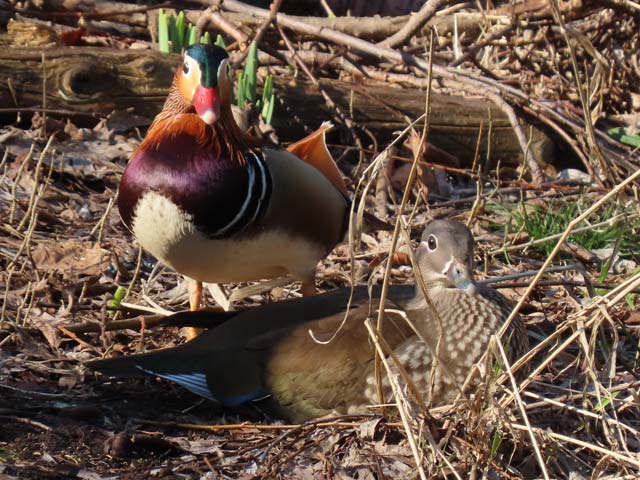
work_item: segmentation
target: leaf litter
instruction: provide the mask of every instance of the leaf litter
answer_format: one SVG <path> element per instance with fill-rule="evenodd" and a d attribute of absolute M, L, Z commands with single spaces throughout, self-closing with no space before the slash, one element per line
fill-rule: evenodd
<path fill-rule="evenodd" d="M 378 415 L 322 419 L 300 426 L 283 424 L 252 408 L 224 412 L 169 383 L 156 379 L 120 381 L 97 379 L 83 368 L 83 362 L 118 350 L 126 354 L 179 344 L 176 328 L 146 328 L 144 320 L 165 311 L 187 308 L 182 278 L 137 249 L 112 206 L 121 172 L 140 138 L 136 128 L 146 126 L 144 119 L 118 113 L 89 129 L 52 116 L 33 119 L 31 128 L 4 127 L 0 132 L 4 159 L 0 173 L 0 290 L 2 294 L 0 336 L 0 476 L 28 478 L 415 478 L 418 470 L 406 431 L 390 407 L 385 420 Z M 438 167 L 423 166 L 410 205 L 419 204 L 411 223 L 416 231 L 431 217 L 456 217 L 469 221 L 478 241 L 479 276 L 493 280 L 512 300 L 528 297 L 522 309 L 534 347 L 527 361 L 530 373 L 520 380 L 516 396 L 496 350 L 487 357 L 484 378 L 471 397 L 431 409 L 428 417 L 413 411 L 411 428 L 421 452 L 421 466 L 433 477 L 535 478 L 547 475 L 560 478 L 634 478 L 640 468 L 640 425 L 638 363 L 637 264 L 640 254 L 624 243 L 639 232 L 636 185 L 618 187 L 619 170 L 639 164 L 631 150 L 615 150 L 615 164 L 599 173 L 610 182 L 604 190 L 592 175 L 555 176 L 543 189 L 528 182 L 522 171 L 478 168 L 483 165 L 466 165 L 431 146 L 422 160 Z M 581 106 L 570 65 L 571 51 L 558 42 L 560 30 L 543 12 L 536 22 L 510 24 L 503 37 L 459 38 L 443 35 L 439 52 L 447 59 L 461 45 L 485 48 L 472 67 L 518 84 L 534 100 L 551 98 L 570 129 Z M 547 241 L 553 247 L 558 237 L 535 236 L 517 216 L 520 208 L 586 199 L 589 207 L 614 188 L 614 221 L 621 229 L 606 249 L 564 249 L 530 293 L 531 274 L 539 270 L 549 254 L 529 242 Z M 570 27 L 582 29 L 577 53 L 586 63 L 606 56 L 588 47 L 589 40 L 610 53 L 617 33 L 636 63 L 635 16 L 602 8 L 573 20 Z M 407 162 L 416 152 L 415 139 L 398 148 L 368 201 L 385 216 L 393 220 L 408 175 Z M 632 92 L 633 64 L 612 84 L 598 72 L 590 93 L 598 99 L 597 86 L 613 92 L 590 104 L 593 118 L 607 114 L 626 127 L 635 121 L 626 92 Z M 355 278 L 381 283 L 384 274 L 380 264 L 391 243 L 388 234 L 367 235 L 354 257 Z M 341 246 L 317 269 L 323 290 L 349 285 L 349 250 Z M 298 295 L 297 285 L 239 299 L 238 304 L 248 306 Z M 143 325 L 116 331 L 78 332 L 76 327 L 87 322 L 102 328 L 111 321 L 140 318 Z M 401 252 L 395 254 L 390 276 L 394 284 L 413 280 L 411 270 Z M 117 288 L 131 286 L 128 297 L 118 307 L 108 308 Z M 408 79 L 386 65 L 381 65 L 390 83 Z M 505 61 L 504 49 L 515 45 L 518 61 Z M 560 218 L 562 232 L 571 226 L 572 217 Z M 575 147 L 591 159 L 587 141 Z M 629 262 L 624 269 L 615 269 L 622 257 Z M 596 222 L 589 217 L 588 230 L 597 231 Z M 622 28 L 606 34 L 615 22 Z M 614 54 L 616 65 L 627 60 Z M 346 146 L 334 145 L 336 155 Z M 542 31 L 556 37 L 537 37 Z"/>

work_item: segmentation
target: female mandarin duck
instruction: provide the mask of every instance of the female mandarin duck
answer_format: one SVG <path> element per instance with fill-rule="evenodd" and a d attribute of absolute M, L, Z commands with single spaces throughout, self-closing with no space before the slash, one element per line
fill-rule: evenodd
<path fill-rule="evenodd" d="M 231 110 L 232 78 L 227 52 L 216 46 L 197 44 L 185 50 L 183 64 L 176 74 L 166 102 L 127 167 L 120 183 L 118 205 L 123 220 L 144 248 L 176 271 L 200 282 L 225 283 L 271 278 L 290 274 L 303 281 L 303 294 L 315 292 L 314 274 L 317 262 L 325 256 L 343 239 L 348 223 L 349 202 L 345 184 L 324 143 L 324 128 L 289 148 L 300 157 L 284 150 L 268 147 L 261 141 L 242 132 L 234 121 Z M 198 282 L 199 290 L 191 291 L 191 309 L 197 309 L 202 285 Z"/>
<path fill-rule="evenodd" d="M 90 368 L 114 376 L 156 375 L 175 382 L 197 394 L 228 406 L 260 400 L 262 409 L 280 417 L 301 421 L 335 412 L 344 414 L 367 412 L 367 406 L 378 401 L 375 383 L 374 351 L 362 320 L 374 315 L 380 299 L 370 299 L 365 287 L 355 289 L 349 312 L 345 317 L 351 291 L 345 289 L 311 297 L 287 300 L 221 316 L 213 312 L 189 312 L 176 315 L 203 321 L 215 326 L 192 341 L 181 346 L 144 354 L 96 361 L 87 364 Z M 408 286 L 390 287 L 388 307 L 404 310 L 416 329 L 412 329 L 400 315 L 387 312 L 382 334 L 426 401 L 434 403 L 450 399 L 456 395 L 472 367 L 486 350 L 491 336 L 499 331 L 511 309 L 509 302 L 494 289 L 476 284 L 473 279 L 473 237 L 467 227 L 455 221 L 439 220 L 427 225 L 417 252 L 418 268 L 438 318 L 428 306 L 421 288 Z M 508 328 L 505 342 L 512 358 L 517 358 L 528 350 L 527 334 L 521 319 L 516 317 Z M 390 398 L 388 381 L 383 381 L 385 397 Z M 337 330 L 337 335 L 329 343 L 319 343 L 312 339 L 329 340 Z M 433 362 L 437 350 L 439 362 Z"/>

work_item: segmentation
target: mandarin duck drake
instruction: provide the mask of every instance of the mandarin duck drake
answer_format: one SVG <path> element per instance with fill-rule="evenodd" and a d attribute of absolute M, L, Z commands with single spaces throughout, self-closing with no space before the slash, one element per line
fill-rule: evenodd
<path fill-rule="evenodd" d="M 276 416 L 299 422 L 331 413 L 352 414 L 366 412 L 369 405 L 378 402 L 375 377 L 375 353 L 363 320 L 374 316 L 380 298 L 369 293 L 365 287 L 356 287 L 350 301 L 351 289 L 342 289 L 323 294 L 273 303 L 231 314 L 225 313 L 216 326 L 183 345 L 154 352 L 90 362 L 88 368 L 113 376 L 137 376 L 149 374 L 173 381 L 201 396 L 229 406 L 260 400 L 260 409 Z M 475 283 L 473 279 L 473 237 L 467 227 L 455 221 L 437 220 L 426 226 L 416 257 L 421 276 L 439 320 L 427 304 L 421 287 L 408 285 L 391 286 L 388 294 L 387 313 L 383 324 L 382 335 L 426 402 L 437 403 L 454 398 L 470 371 L 486 350 L 491 336 L 499 331 L 510 312 L 510 303 L 495 290 Z M 512 360 L 528 351 L 527 333 L 521 319 L 517 316 L 507 330 L 504 340 Z M 178 314 L 184 316 L 216 322 L 216 313 L 203 311 Z M 382 388 L 386 399 L 392 399 L 388 381 L 385 377 Z M 397 310 L 404 311 L 415 327 L 411 328 Z"/>
<path fill-rule="evenodd" d="M 176 73 L 163 109 L 155 118 L 145 138 L 133 155 L 120 182 L 118 204 L 122 219 L 143 248 L 179 273 L 201 282 L 221 283 L 249 281 L 290 275 L 303 281 L 303 294 L 315 293 L 315 265 L 343 240 L 348 224 L 350 203 L 344 181 L 324 142 L 325 127 L 291 146 L 289 151 L 272 147 L 240 130 L 233 117 L 231 108 L 232 76 L 227 51 L 214 45 L 196 44 L 185 50 L 181 67 Z M 196 309 L 200 301 L 201 283 L 196 283 L 200 290 L 190 291 L 192 309 Z"/>

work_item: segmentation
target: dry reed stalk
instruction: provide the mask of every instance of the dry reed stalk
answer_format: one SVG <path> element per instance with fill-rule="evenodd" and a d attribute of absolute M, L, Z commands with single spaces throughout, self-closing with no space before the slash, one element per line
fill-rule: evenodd
<path fill-rule="evenodd" d="M 588 142 L 587 142 L 592 154 L 598 160 L 600 171 L 600 175 L 608 177 L 610 180 L 619 181 L 620 177 L 613 165 L 604 155 L 598 144 L 594 127 L 590 112 L 590 107 L 586 92 L 586 88 L 580 81 L 580 73 L 577 59 L 574 47 L 569 38 L 569 33 L 559 6 L 559 0 L 552 0 L 550 4 L 554 19 L 559 26 L 562 35 L 566 43 L 570 58 L 579 99 L 582 106 L 583 118 L 586 129 Z M 588 41 L 583 36 L 582 41 Z M 589 45 L 593 51 L 593 46 Z M 603 85 L 599 87 L 602 89 Z"/>
<path fill-rule="evenodd" d="M 423 129 L 419 145 L 414 153 L 414 160 L 405 187 L 401 203 L 398 211 L 385 268 L 379 306 L 377 322 L 377 328 L 378 332 L 382 331 L 383 314 L 387 295 L 393 256 L 397 247 L 400 233 L 401 218 L 407 205 L 412 188 L 418 169 L 418 163 L 425 145 L 429 127 L 429 112 L 431 93 L 430 82 L 426 92 L 425 101 L 425 109 Z M 381 359 L 376 355 L 376 375 L 378 392 L 381 403 L 383 400 L 381 377 L 381 373 L 379 367 Z M 430 38 L 430 57 L 428 75 L 429 83 L 432 77 L 432 71 L 433 33 Z M 430 303 L 431 310 L 434 312 L 434 316 L 440 320 L 432 304 Z M 417 277 L 421 275 L 417 272 Z"/>
<path fill-rule="evenodd" d="M 405 432 L 413 455 L 416 462 L 416 466 L 421 479 L 426 480 L 427 477 L 422 466 L 422 458 L 412 429 L 410 423 L 412 419 L 409 412 L 410 404 L 407 398 L 398 382 L 394 373 L 386 359 L 385 354 L 380 344 L 378 335 L 379 327 L 374 328 L 369 318 L 364 323 L 374 344 L 377 353 L 385 369 L 396 403 L 396 407 L 400 415 Z"/>
<path fill-rule="evenodd" d="M 175 312 L 165 309 L 159 306 L 154 302 L 146 295 L 142 297 L 153 305 L 152 307 L 145 306 L 143 305 L 133 304 L 126 302 L 121 302 L 120 305 L 125 308 L 151 313 L 155 315 L 160 315 L 164 317 L 174 314 Z"/>
<path fill-rule="evenodd" d="M 603 420 L 629 432 L 635 436 L 640 440 L 640 431 L 616 419 L 606 415 L 599 415 L 587 410 L 552 399 L 547 398 L 533 392 L 524 391 L 521 395 L 538 400 L 539 402 L 532 404 L 530 403 L 526 405 L 527 410 L 532 410 L 543 405 L 548 405 L 555 406 L 580 415 L 598 420 Z"/>
<path fill-rule="evenodd" d="M 512 422 L 511 426 L 514 428 L 525 431 L 531 430 L 542 437 L 546 437 L 579 446 L 611 457 L 615 459 L 626 463 L 632 465 L 636 468 L 640 468 L 640 456 L 636 453 L 631 456 L 623 455 L 609 449 L 565 435 L 553 432 L 537 427 L 530 427 Z"/>
<path fill-rule="evenodd" d="M 11 188 L 10 193 L 12 200 L 9 215 L 8 223 L 13 224 L 16 209 L 17 199 L 17 190 L 21 176 L 28 163 L 29 163 L 33 155 L 35 148 L 35 142 L 33 142 L 27 154 L 24 159 L 23 159 L 14 179 Z"/>
<path fill-rule="evenodd" d="M 40 179 L 42 166 L 45 156 L 48 151 L 55 136 L 53 133 L 49 138 L 38 159 L 33 177 L 34 177 L 34 182 L 33 189 L 30 196 L 28 205 L 22 220 L 16 230 L 21 231 L 27 220 L 35 211 L 37 205 L 37 201 L 43 193 L 52 174 L 54 161 L 51 160 L 47 177 L 43 185 L 44 188 L 40 189 L 38 186 Z"/>
<path fill-rule="evenodd" d="M 98 236 L 97 241 L 99 245 L 101 245 L 104 228 L 107 219 L 110 212 L 112 208 L 115 203 L 115 199 L 117 195 L 117 192 L 116 195 L 110 197 L 106 208 L 103 214 L 100 219 L 89 233 L 89 236 L 94 236 L 98 231 Z"/>
<path fill-rule="evenodd" d="M 493 335 L 494 345 L 498 348 L 503 365 L 511 383 L 512 391 L 521 414 L 527 428 L 527 433 L 529 434 L 536 457 L 539 466 L 545 479 L 549 480 L 549 475 L 536 438 L 530 424 L 526 410 L 519 392 L 518 385 L 510 366 L 508 358 L 503 347 L 501 337 Z"/>

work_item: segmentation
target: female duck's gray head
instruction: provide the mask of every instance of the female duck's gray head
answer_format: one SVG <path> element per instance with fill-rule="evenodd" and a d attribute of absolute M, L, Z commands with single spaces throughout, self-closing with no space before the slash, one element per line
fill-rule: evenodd
<path fill-rule="evenodd" d="M 473 277 L 474 262 L 473 257 L 474 241 L 472 233 L 466 226 L 459 222 L 451 220 L 436 220 L 429 223 L 424 230 L 421 241 L 416 253 L 421 274 L 427 282 L 442 281 L 458 288 L 470 294 L 474 294 L 477 290 Z"/>

